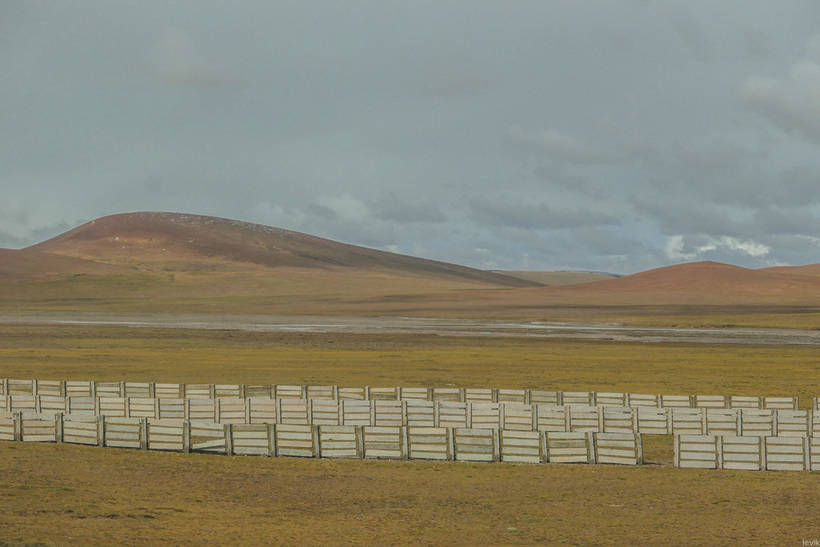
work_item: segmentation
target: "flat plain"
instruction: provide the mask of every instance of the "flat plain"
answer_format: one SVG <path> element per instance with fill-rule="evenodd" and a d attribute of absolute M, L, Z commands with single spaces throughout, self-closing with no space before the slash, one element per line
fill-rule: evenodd
<path fill-rule="evenodd" d="M 798 395 L 805 409 L 820 392 L 820 353 L 812 340 L 820 325 L 820 265 L 751 270 L 710 262 L 675 265 L 616 279 L 556 286 L 445 263 L 391 254 L 279 229 L 218 218 L 166 213 L 137 213 L 101 218 L 25 250 L 0 250 L 0 316 L 12 319 L 0 323 L 0 377 L 189 383 L 304 384 L 496 387 L 676 394 Z M 741 542 L 796 545 L 820 537 L 820 473 L 708 471 L 672 468 L 672 438 L 644 436 L 645 466 L 488 464 L 320 460 L 215 456 L 33 443 L 0 443 L 0 544 L 154 544 L 158 543 L 413 544 L 723 544 Z M 455 336 L 440 332 L 292 332 L 231 328 L 231 323 L 250 316 L 291 318 L 321 316 L 325 322 L 354 317 L 382 328 L 390 320 L 486 321 L 595 323 L 636 327 L 718 328 L 731 337 L 730 328 L 803 329 L 809 341 L 772 344 L 766 336 L 737 343 L 685 343 L 673 333 L 663 340 L 595 339 L 488 335 Z M 137 324 L 140 317 L 195 318 L 206 315 L 226 318 L 224 328 L 58 324 L 67 317 L 82 321 L 97 314 Z"/>
<path fill-rule="evenodd" d="M 817 510 L 820 506 L 820 473 L 703 471 L 671 468 L 671 438 L 645 437 L 646 466 L 635 468 L 600 465 L 534 465 L 312 460 L 172 454 L 59 445 L 0 443 L 0 474 L 5 478 L 0 501 L 0 528 L 7 543 L 150 543 L 186 541 L 193 543 L 443 543 L 464 544 L 601 543 L 708 544 L 752 541 L 770 544 L 790 544 L 818 536 Z M 558 340 L 461 338 L 427 335 L 354 335 L 104 327 L 1 325 L 0 376 L 182 382 L 305 383 L 351 385 L 453 385 L 578 389 L 670 393 L 799 394 L 804 405 L 820 391 L 820 356 L 814 347 L 716 346 Z"/>

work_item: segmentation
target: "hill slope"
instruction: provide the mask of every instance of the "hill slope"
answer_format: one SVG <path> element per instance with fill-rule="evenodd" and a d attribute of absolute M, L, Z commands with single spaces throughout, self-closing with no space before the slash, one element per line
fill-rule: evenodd
<path fill-rule="evenodd" d="M 70 275 L 74 276 L 92 274 L 106 274 L 122 272 L 122 268 L 111 265 L 73 257 L 54 254 L 31 249 L 18 250 L 10 249 L 0 249 L 0 279 L 7 280 L 23 280 L 35 278 L 43 278 L 56 275 Z"/>
<path fill-rule="evenodd" d="M 576 284 L 618 278 L 618 275 L 601 272 L 571 271 L 524 271 L 502 270 L 494 270 L 497 272 L 506 275 L 539 283 L 548 286 L 556 286 Z"/>
<path fill-rule="evenodd" d="M 615 279 L 582 284 L 543 289 L 555 297 L 562 295 L 568 298 L 586 296 L 586 300 L 597 298 L 602 302 L 635 303 L 685 303 L 709 305 L 715 303 L 776 303 L 779 299 L 784 303 L 797 303 L 806 298 L 806 304 L 820 302 L 820 277 L 806 273 L 812 270 L 770 269 L 750 269 L 717 262 L 705 261 L 680 264 L 650 270 Z"/>
<path fill-rule="evenodd" d="M 147 270 L 198 270 L 206 266 L 212 269 L 221 266 L 254 266 L 267 268 L 338 269 L 369 271 L 384 271 L 414 276 L 484 283 L 497 286 L 515 287 L 532 286 L 536 283 L 499 274 L 457 265 L 381 251 L 337 242 L 297 232 L 256 224 L 214 217 L 171 213 L 140 212 L 108 216 L 89 222 L 45 242 L 32 246 L 28 250 L 113 264 L 139 265 Z"/>

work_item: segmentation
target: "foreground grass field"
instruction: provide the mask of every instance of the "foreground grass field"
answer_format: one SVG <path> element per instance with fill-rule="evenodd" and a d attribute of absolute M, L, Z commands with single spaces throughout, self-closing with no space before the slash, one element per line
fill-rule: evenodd
<path fill-rule="evenodd" d="M 803 473 L 753 473 L 681 470 L 658 466 L 628 468 L 609 466 L 576 466 L 308 460 L 170 454 L 70 446 L 0 443 L 3 483 L 0 493 L 0 542 L 140 544 L 175 543 L 261 544 L 430 543 L 463 544 L 556 543 L 579 544 L 723 544 L 738 542 L 793 545 L 818 536 L 817 509 L 820 504 L 820 475 Z"/>
<path fill-rule="evenodd" d="M 285 544 L 396 543 L 503 544 L 515 543 L 722 544 L 733 542 L 797 545 L 820 536 L 817 514 L 820 503 L 820 474 L 680 470 L 671 467 L 671 439 L 647 436 L 644 451 L 651 464 L 643 467 L 531 465 L 276 459 L 190 455 L 59 445 L 0 443 L 0 543 L 274 543 Z M 815 348 L 684 345 L 380 335 L 283 334 L 167 329 L 19 326 L 0 326 L 0 377 L 76 378 L 181 382 L 332 383 L 343 385 L 450 385 L 532 387 L 677 393 L 800 394 L 804 407 L 820 390 L 820 355 Z"/>

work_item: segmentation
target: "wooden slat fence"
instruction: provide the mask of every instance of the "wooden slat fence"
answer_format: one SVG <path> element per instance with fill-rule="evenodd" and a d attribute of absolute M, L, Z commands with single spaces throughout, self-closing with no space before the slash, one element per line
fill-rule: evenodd
<path fill-rule="evenodd" d="M 434 401 L 422 399 L 388 400 L 270 398 L 266 397 L 241 398 L 229 396 L 212 399 L 150 398 L 143 397 L 22 395 L 0 396 L 0 412 L 19 412 L 79 414 L 126 418 L 178 419 L 228 424 L 354 425 L 471 428 L 484 428 L 529 431 L 620 433 L 630 432 L 652 435 L 789 436 L 820 436 L 820 410 L 698 407 L 681 407 L 556 405 L 547 403 Z M 709 405 L 710 400 L 700 402 Z"/>

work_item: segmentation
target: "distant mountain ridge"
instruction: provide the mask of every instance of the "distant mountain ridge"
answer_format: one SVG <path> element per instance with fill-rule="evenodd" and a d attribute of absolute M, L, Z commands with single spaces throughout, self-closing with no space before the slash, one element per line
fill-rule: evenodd
<path fill-rule="evenodd" d="M 111 309 L 176 311 L 184 309 L 273 313 L 463 314 L 538 316 L 551 308 L 578 307 L 693 305 L 698 306 L 820 306 L 820 264 L 752 269 L 715 262 L 691 262 L 658 268 L 621 277 L 599 272 L 502 272 L 482 270 L 341 243 L 298 232 L 217 217 L 171 213 L 145 212 L 113 215 L 91 221 L 41 243 L 19 250 L 0 250 L 0 305 L 79 309 L 92 305 Z"/>
<path fill-rule="evenodd" d="M 516 270 L 491 270 L 495 272 L 535 282 L 548 286 L 559 286 L 590 282 L 611 279 L 621 277 L 620 275 L 605 272 L 583 271 L 556 271 Z"/>
<path fill-rule="evenodd" d="M 235 220 L 199 215 L 156 212 L 139 212 L 113 215 L 94 220 L 24 250 L 116 265 L 141 265 L 145 268 L 184 269 L 206 265 L 246 264 L 270 268 L 335 268 L 394 271 L 408 275 L 451 278 L 479 282 L 497 286 L 518 287 L 535 286 L 535 283 L 505 275 L 448 263 L 403 255 L 342 243 L 298 232 Z"/>

